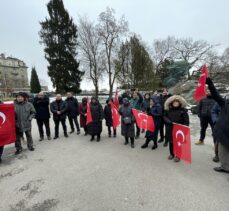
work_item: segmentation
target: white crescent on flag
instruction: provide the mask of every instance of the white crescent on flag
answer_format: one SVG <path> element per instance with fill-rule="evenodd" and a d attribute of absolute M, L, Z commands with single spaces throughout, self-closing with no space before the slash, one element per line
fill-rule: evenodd
<path fill-rule="evenodd" d="M 143 121 L 146 122 L 147 121 L 147 117 L 146 114 L 140 113 L 138 115 L 139 119 L 141 116 L 145 116 L 144 117 Z"/>
<path fill-rule="evenodd" d="M 180 130 L 179 129 L 176 133 L 176 140 L 180 134 L 182 137 L 182 141 L 178 141 L 178 146 L 180 147 L 182 142 L 183 143 L 184 143 L 185 137 L 184 133 Z"/>
<path fill-rule="evenodd" d="M 3 120 L 1 124 L 2 125 L 5 123 L 6 119 L 6 117 L 4 113 L 2 112 L 0 112 L 0 116 Z"/>

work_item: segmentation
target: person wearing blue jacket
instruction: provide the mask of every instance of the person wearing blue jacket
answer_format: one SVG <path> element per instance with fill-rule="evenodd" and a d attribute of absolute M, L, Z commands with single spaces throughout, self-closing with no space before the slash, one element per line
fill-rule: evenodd
<path fill-rule="evenodd" d="M 157 142 L 158 137 L 158 133 L 160 129 L 162 115 L 163 111 L 162 107 L 160 103 L 160 97 L 156 96 L 153 96 L 150 100 L 150 104 L 147 110 L 147 114 L 152 116 L 154 121 L 155 128 L 154 132 L 148 131 L 146 131 L 146 135 L 145 136 L 146 140 L 144 144 L 140 147 L 143 148 L 147 148 L 151 140 L 153 140 L 154 144 L 152 148 L 152 150 L 154 150 L 158 147 Z"/>

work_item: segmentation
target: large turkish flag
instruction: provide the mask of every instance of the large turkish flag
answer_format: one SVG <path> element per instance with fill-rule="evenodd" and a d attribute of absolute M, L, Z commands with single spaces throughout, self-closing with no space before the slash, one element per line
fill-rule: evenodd
<path fill-rule="evenodd" d="M 152 116 L 148 115 L 145 113 L 135 109 L 132 109 L 134 115 L 138 126 L 140 129 L 144 129 L 149 131 L 154 132 L 155 128 L 154 121 Z"/>
<path fill-rule="evenodd" d="M 202 72 L 199 79 L 195 92 L 193 97 L 196 101 L 200 101 L 202 98 L 206 97 L 206 79 L 208 76 L 208 70 L 206 64 L 204 64 L 202 70 Z"/>
<path fill-rule="evenodd" d="M 2 146 L 10 144 L 15 142 L 16 138 L 15 115 L 14 104 L 1 104 L 0 107 L 0 146 Z"/>
<path fill-rule="evenodd" d="M 119 112 L 118 112 L 116 107 L 112 102 L 111 100 L 110 102 L 112 114 L 113 127 L 114 129 L 118 127 L 120 124 L 120 116 Z"/>
<path fill-rule="evenodd" d="M 173 123 L 173 142 L 174 152 L 175 156 L 189 163 L 192 163 L 191 154 L 191 145 L 190 128 L 187 126 L 182 125 L 174 123 Z"/>

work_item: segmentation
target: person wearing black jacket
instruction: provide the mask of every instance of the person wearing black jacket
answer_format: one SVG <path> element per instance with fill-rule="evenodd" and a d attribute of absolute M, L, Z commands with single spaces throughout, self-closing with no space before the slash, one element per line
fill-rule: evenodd
<path fill-rule="evenodd" d="M 68 106 L 67 114 L 69 121 L 71 129 L 71 132 L 69 133 L 74 133 L 75 129 L 74 128 L 74 124 L 75 122 L 75 124 L 77 131 L 78 136 L 80 133 L 80 129 L 78 120 L 79 112 L 79 104 L 77 99 L 72 96 L 74 95 L 70 92 L 67 93 L 67 97 L 66 101 Z M 74 123 L 72 122 L 74 121 Z"/>
<path fill-rule="evenodd" d="M 166 140 L 169 144 L 170 155 L 169 155 L 168 159 L 172 161 L 173 157 L 175 162 L 179 162 L 181 160 L 177 157 L 174 158 L 173 143 L 173 137 L 172 133 L 173 129 L 173 123 L 176 123 L 184 125 L 189 126 L 189 116 L 187 111 L 185 108 L 187 105 L 187 103 L 184 98 L 178 95 L 174 95 L 166 100 L 165 105 L 165 110 L 164 119 L 166 126 Z"/>
<path fill-rule="evenodd" d="M 53 118 L 55 125 L 55 135 L 54 139 L 60 138 L 59 137 L 59 127 L 60 121 L 63 127 L 64 135 L 67 139 L 68 135 L 67 133 L 66 118 L 66 114 L 68 107 L 66 102 L 62 100 L 62 98 L 61 94 L 57 94 L 56 96 L 56 100 L 55 101 L 51 103 L 50 107 L 51 111 L 53 114 Z"/>
<path fill-rule="evenodd" d="M 2 160 L 1 158 L 3 153 L 4 147 L 5 146 L 0 146 L 0 162 L 1 164 Z M 3 104 L 2 100 L 1 102 L 0 100 L 0 104 Z"/>
<path fill-rule="evenodd" d="M 113 127 L 112 112 L 110 102 L 110 98 L 106 101 L 107 105 L 104 108 L 104 116 L 106 121 L 106 125 L 108 129 L 108 136 L 111 137 L 111 128 Z M 116 129 L 113 128 L 113 137 L 116 137 Z M 111 101 L 113 102 L 112 98 Z"/>
<path fill-rule="evenodd" d="M 210 91 L 213 99 L 217 102 L 221 109 L 220 114 L 214 128 L 214 135 L 218 144 L 219 144 L 219 158 L 221 165 L 222 166 L 214 168 L 215 171 L 229 173 L 229 99 L 225 99 L 219 94 L 210 78 L 206 78 L 206 84 L 207 84 Z"/>
<path fill-rule="evenodd" d="M 43 125 L 45 125 L 46 133 L 48 140 L 51 140 L 50 126 L 49 121 L 50 116 L 49 105 L 49 98 L 46 96 L 45 96 L 43 92 L 40 92 L 34 99 L 33 104 L 36 111 L 36 115 L 35 118 L 36 118 L 39 131 L 40 137 L 40 141 L 43 141 L 44 139 L 44 134 Z"/>
<path fill-rule="evenodd" d="M 215 101 L 212 97 L 210 93 L 208 93 L 206 98 L 202 99 L 199 103 L 198 108 L 198 116 L 200 119 L 200 127 L 201 125 L 200 136 L 199 141 L 194 144 L 198 145 L 202 145 L 204 144 L 204 140 L 206 135 L 206 130 L 209 124 L 211 126 L 212 132 L 213 134 L 213 129 L 214 125 L 212 120 L 211 113 L 213 107 L 215 103 Z"/>

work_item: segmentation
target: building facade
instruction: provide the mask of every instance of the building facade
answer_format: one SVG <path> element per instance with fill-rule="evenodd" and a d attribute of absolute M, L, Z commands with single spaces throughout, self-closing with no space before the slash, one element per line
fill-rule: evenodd
<path fill-rule="evenodd" d="M 27 70 L 28 68 L 24 62 L 16 58 L 8 57 L 7 58 L 4 54 L 0 54 L 0 95 L 5 96 L 10 96 L 21 91 L 27 92 L 29 91 L 28 80 Z"/>

